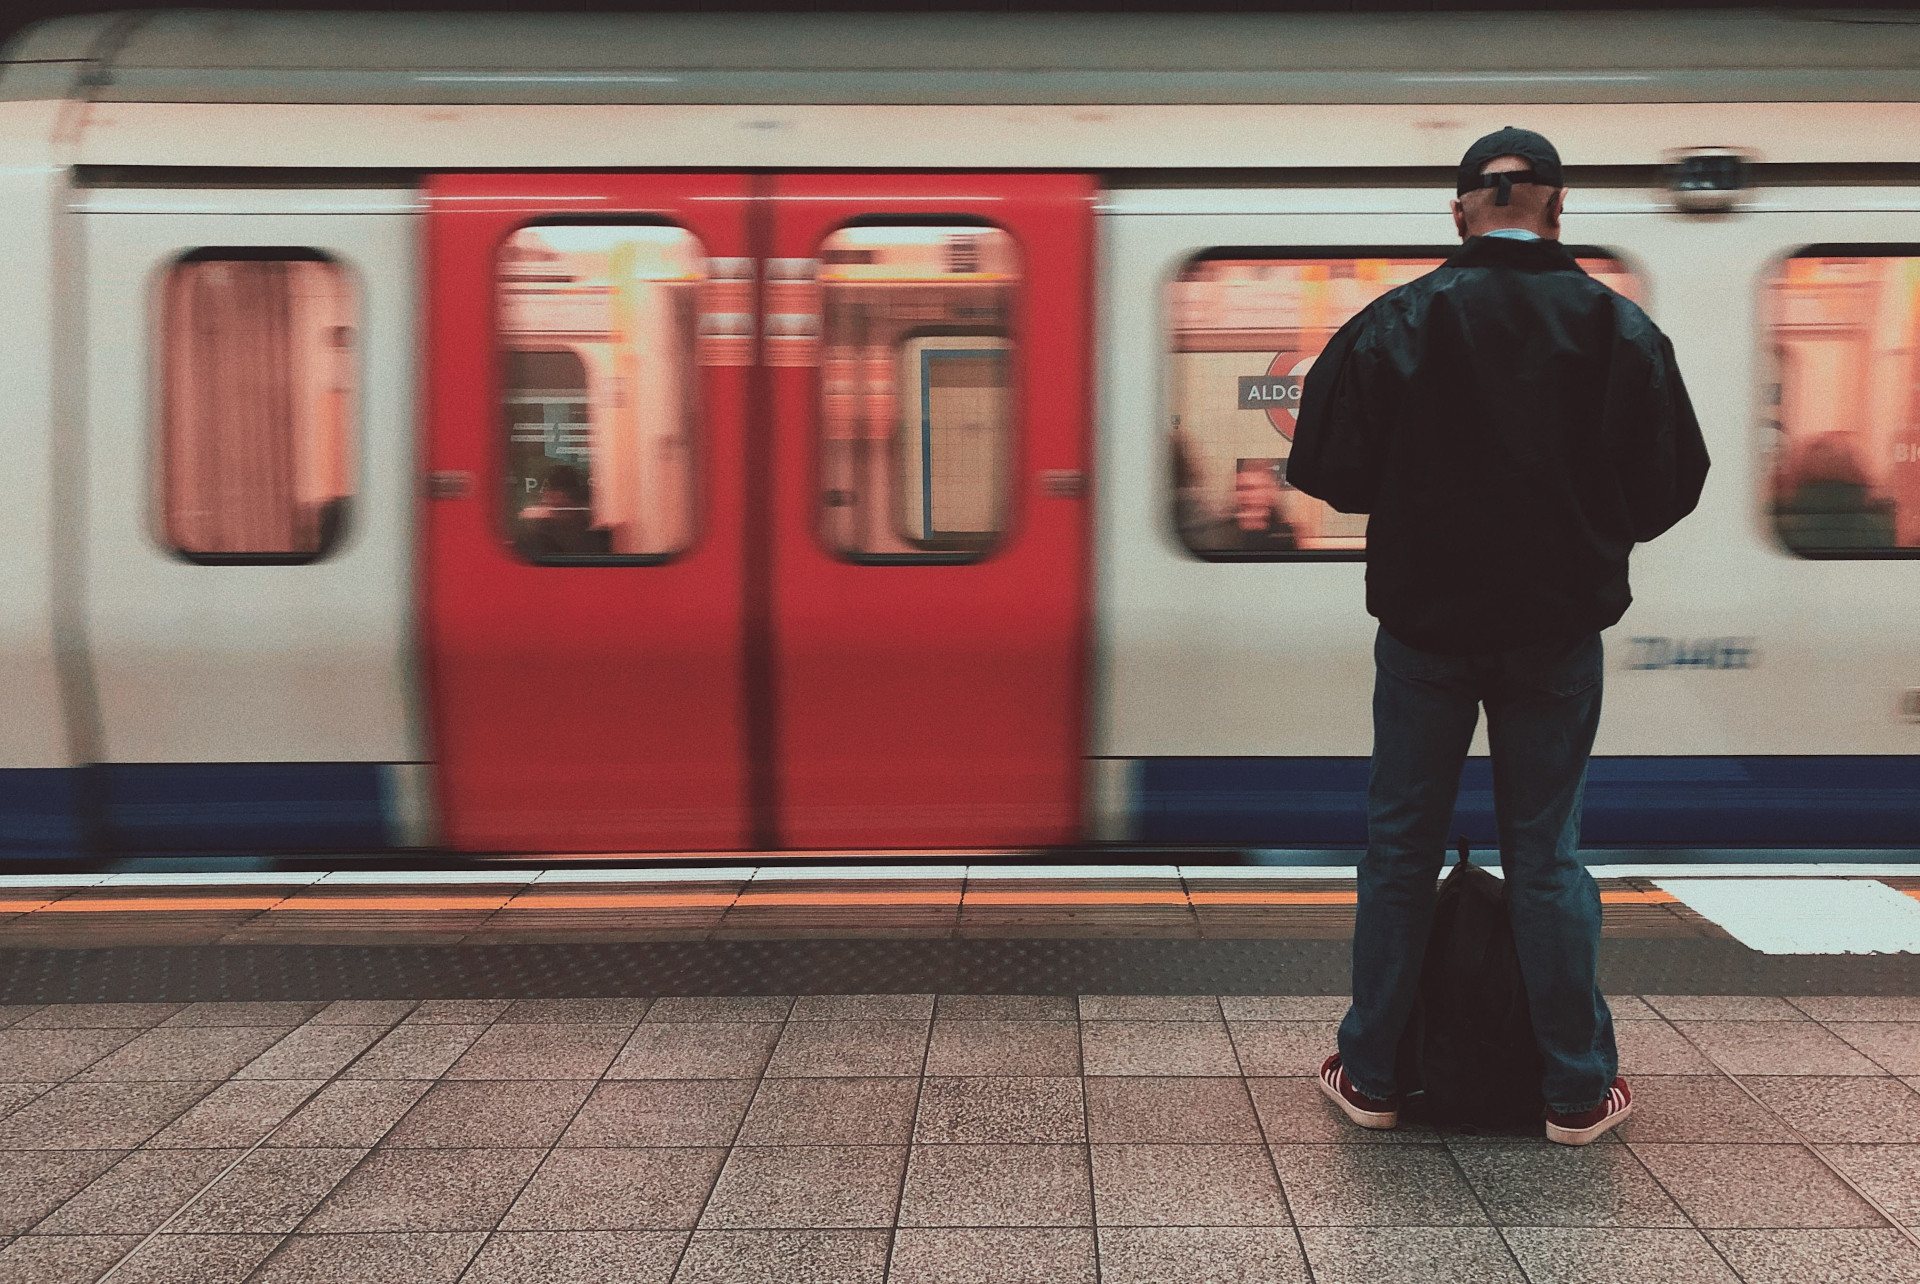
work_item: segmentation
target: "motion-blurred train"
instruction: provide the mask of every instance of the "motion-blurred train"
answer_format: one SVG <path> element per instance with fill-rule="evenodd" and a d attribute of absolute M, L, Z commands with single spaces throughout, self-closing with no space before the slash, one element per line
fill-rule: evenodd
<path fill-rule="evenodd" d="M 26 30 L 0 66 L 0 448 L 9 487 L 0 511 L 0 859 L 170 852 L 692 853 L 753 850 L 978 852 L 1111 844 L 1316 850 L 1362 842 L 1373 624 L 1362 609 L 1364 523 L 1285 487 L 1299 378 L 1344 318 L 1449 254 L 1451 170 L 1468 141 L 1508 122 L 1545 131 L 1569 163 L 1568 243 L 1672 335 L 1715 461 L 1698 513 L 1634 557 L 1635 606 L 1608 638 L 1607 708 L 1588 792 L 1588 844 L 1666 849 L 1920 847 L 1920 29 L 1911 15 L 841 16 L 261 15 L 181 12 L 63 19 Z M 1476 758 L 1462 787 L 1461 829 L 1490 831 L 1489 775 Z"/>

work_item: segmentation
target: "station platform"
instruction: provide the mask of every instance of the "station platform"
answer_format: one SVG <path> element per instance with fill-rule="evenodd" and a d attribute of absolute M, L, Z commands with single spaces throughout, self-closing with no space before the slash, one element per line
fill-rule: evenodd
<path fill-rule="evenodd" d="M 1312 1079 L 1342 1013 L 1355 886 L 1351 869 L 1230 866 L 1021 866 L 1002 864 L 67 873 L 0 875 L 0 1283 L 465 1284 L 1397 1284 L 1401 1282 L 1920 1284 L 1920 866 L 1597 866 L 1604 905 L 1603 968 L 1637 1116 L 1584 1151 L 1552 1146 L 1539 1136 L 1353 1129 L 1319 1097 Z"/>

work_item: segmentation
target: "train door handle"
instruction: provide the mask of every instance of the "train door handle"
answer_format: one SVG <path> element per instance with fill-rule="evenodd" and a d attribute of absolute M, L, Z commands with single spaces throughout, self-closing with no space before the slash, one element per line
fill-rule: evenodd
<path fill-rule="evenodd" d="M 434 470 L 428 473 L 426 491 L 430 499 L 440 500 L 464 498 L 472 490 L 472 473 L 464 470 Z"/>
<path fill-rule="evenodd" d="M 1043 495 L 1055 498 L 1081 498 L 1086 492 L 1086 474 L 1080 469 L 1052 469 L 1040 471 L 1040 487 Z"/>

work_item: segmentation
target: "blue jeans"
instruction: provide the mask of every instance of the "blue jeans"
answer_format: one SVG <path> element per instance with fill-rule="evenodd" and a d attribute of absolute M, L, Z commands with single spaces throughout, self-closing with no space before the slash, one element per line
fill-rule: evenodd
<path fill-rule="evenodd" d="M 1358 1091 L 1380 1099 L 1395 1095 L 1395 1053 L 1416 998 L 1459 782 L 1482 703 L 1487 711 L 1495 810 L 1513 932 L 1537 1044 L 1545 1062 L 1543 1092 L 1550 1109 L 1571 1113 L 1591 1109 L 1605 1096 L 1618 1070 L 1612 1016 L 1596 984 L 1601 912 L 1597 886 L 1577 857 L 1584 778 L 1601 708 L 1603 652 L 1597 633 L 1575 641 L 1463 656 L 1432 655 L 1402 644 L 1381 629 L 1375 643 L 1374 746 L 1368 793 L 1369 846 L 1358 871 L 1358 903 L 1352 957 L 1354 999 L 1338 1033 L 1342 1062 Z"/>

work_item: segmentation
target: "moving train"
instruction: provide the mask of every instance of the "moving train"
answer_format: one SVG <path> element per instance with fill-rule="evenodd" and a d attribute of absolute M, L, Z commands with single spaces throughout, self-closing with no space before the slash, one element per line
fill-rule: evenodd
<path fill-rule="evenodd" d="M 1450 253 L 1450 175 L 1468 141 L 1511 122 L 1551 136 L 1570 168 L 1566 238 L 1593 273 L 1642 303 L 1673 339 L 1715 463 L 1697 513 L 1634 557 L 1635 605 L 1608 637 L 1607 705 L 1588 791 L 1587 843 L 1699 858 L 1707 848 L 1920 848 L 1920 24 L 1903 14 L 560 16 L 151 12 L 61 19 L 25 30 L 0 58 L 0 449 L 11 485 L 0 515 L 0 860 L 164 853 L 684 854 L 739 851 L 967 853 L 1115 845 L 1323 851 L 1362 842 L 1373 624 L 1362 608 L 1364 519 L 1332 512 L 1284 484 L 1300 378 L 1346 316 Z M 1462 783 L 1461 831 L 1489 835 L 1490 778 L 1479 756 Z"/>

